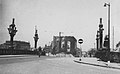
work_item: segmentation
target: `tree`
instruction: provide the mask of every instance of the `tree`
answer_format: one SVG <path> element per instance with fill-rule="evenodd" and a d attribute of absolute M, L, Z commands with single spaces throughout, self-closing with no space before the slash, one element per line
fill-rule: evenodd
<path fill-rule="evenodd" d="M 91 58 L 93 56 L 94 57 L 97 50 L 93 48 L 92 47 L 89 51 L 88 49 L 88 54 Z"/>

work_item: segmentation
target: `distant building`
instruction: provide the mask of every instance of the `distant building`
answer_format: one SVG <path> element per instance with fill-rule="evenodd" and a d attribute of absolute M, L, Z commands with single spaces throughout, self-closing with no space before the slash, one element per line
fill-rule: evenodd
<path fill-rule="evenodd" d="M 77 41 L 75 37 L 73 36 L 54 36 L 53 38 L 52 45 L 53 53 L 62 53 L 60 52 L 69 53 L 75 55 L 76 55 L 77 43 Z"/>
<path fill-rule="evenodd" d="M 14 49 L 19 50 L 30 50 L 30 43 L 29 42 L 21 41 L 13 41 L 13 45 Z M 6 41 L 6 42 L 0 45 L 0 49 L 9 49 L 11 46 L 11 42 L 10 41 Z"/>
<path fill-rule="evenodd" d="M 47 54 L 48 53 L 52 51 L 51 48 L 51 44 L 50 46 L 46 45 L 45 46 L 43 49 L 43 52 L 44 50 Z"/>

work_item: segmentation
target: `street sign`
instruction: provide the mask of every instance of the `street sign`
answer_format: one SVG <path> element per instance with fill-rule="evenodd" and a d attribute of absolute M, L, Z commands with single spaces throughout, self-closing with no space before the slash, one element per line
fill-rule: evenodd
<path fill-rule="evenodd" d="M 79 39 L 78 42 L 78 43 L 82 44 L 83 43 L 83 39 Z"/>

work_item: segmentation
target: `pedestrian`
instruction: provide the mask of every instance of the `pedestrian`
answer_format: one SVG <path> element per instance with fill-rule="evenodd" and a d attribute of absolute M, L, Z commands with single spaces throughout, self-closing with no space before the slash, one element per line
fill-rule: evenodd
<path fill-rule="evenodd" d="M 42 50 L 41 49 L 43 48 L 39 47 L 38 49 L 38 53 L 39 57 L 41 56 L 41 52 Z"/>

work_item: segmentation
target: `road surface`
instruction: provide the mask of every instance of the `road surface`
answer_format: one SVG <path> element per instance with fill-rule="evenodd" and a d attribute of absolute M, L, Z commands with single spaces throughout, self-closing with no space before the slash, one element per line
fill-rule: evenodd
<path fill-rule="evenodd" d="M 32 56 L 28 57 L 20 57 L 4 58 L 0 58 L 0 74 L 120 74 L 120 70 L 114 69 L 105 68 L 101 67 L 94 66 L 83 64 L 77 63 L 72 60 L 76 59 L 72 57 L 73 58 L 69 57 L 65 58 L 66 57 L 43 57 L 43 56 L 40 58 L 39 58 L 36 56 L 32 57 Z"/>

